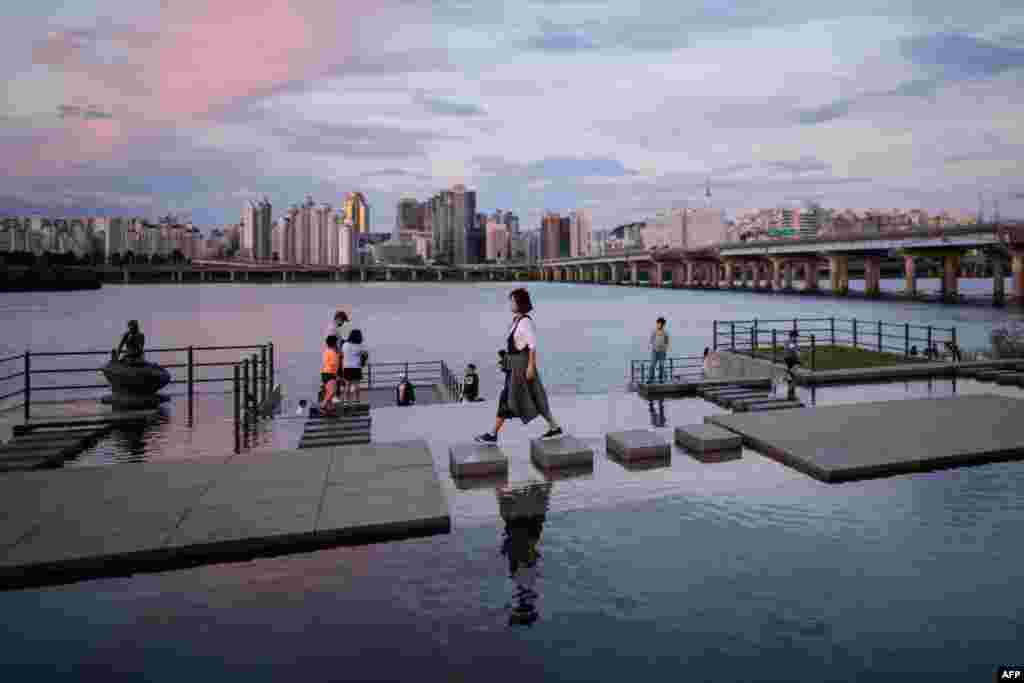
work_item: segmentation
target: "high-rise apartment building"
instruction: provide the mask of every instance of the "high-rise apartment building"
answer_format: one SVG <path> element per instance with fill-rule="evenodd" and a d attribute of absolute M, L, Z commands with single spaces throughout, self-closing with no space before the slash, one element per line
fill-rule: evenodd
<path fill-rule="evenodd" d="M 396 218 L 394 230 L 392 236 L 392 240 L 399 241 L 405 238 L 411 238 L 413 234 L 421 230 L 421 213 L 419 201 L 412 197 L 402 197 L 397 204 Z"/>
<path fill-rule="evenodd" d="M 272 252 L 272 233 L 271 204 L 265 196 L 261 201 L 249 200 L 242 211 L 241 230 L 241 256 L 248 259 L 265 260 L 270 259 Z"/>
<path fill-rule="evenodd" d="M 486 225 L 486 232 L 485 261 L 505 261 L 511 259 L 511 234 L 508 227 L 501 220 L 500 215 L 488 217 Z"/>
<path fill-rule="evenodd" d="M 569 217 L 570 223 L 570 244 L 569 255 L 572 257 L 585 257 L 591 255 L 592 240 L 592 222 L 590 214 L 586 209 L 579 209 L 571 212 Z"/>
<path fill-rule="evenodd" d="M 479 262 L 481 245 L 483 233 L 476 230 L 476 192 L 466 189 L 464 185 L 455 185 L 449 190 L 443 190 L 431 199 L 431 213 L 433 221 L 433 258 L 456 265 Z"/>
<path fill-rule="evenodd" d="M 558 258 L 559 254 L 559 235 L 561 218 L 558 213 L 552 212 L 548 212 L 542 217 L 541 228 L 541 251 L 540 258 L 545 259 L 551 259 Z"/>
<path fill-rule="evenodd" d="M 365 196 L 362 192 L 351 192 L 346 194 L 342 207 L 343 220 L 351 223 L 356 234 L 368 234 L 371 228 L 370 217 L 370 206 Z"/>

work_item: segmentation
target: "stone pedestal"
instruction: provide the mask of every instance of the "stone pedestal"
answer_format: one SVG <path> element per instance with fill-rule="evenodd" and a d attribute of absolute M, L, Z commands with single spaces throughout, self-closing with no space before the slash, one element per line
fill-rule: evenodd
<path fill-rule="evenodd" d="M 695 424 L 675 428 L 675 439 L 677 444 L 687 449 L 698 453 L 740 449 L 742 445 L 742 437 L 733 432 L 712 424 Z"/>
<path fill-rule="evenodd" d="M 606 451 L 622 460 L 628 461 L 648 459 L 669 458 L 671 454 L 671 446 L 662 436 L 650 430 L 639 429 L 608 433 L 606 437 Z"/>
<path fill-rule="evenodd" d="M 554 468 L 573 467 L 593 467 L 593 451 L 578 439 L 570 435 L 564 435 L 558 438 L 545 440 L 536 439 L 530 440 L 530 449 L 531 459 L 541 470 Z"/>
<path fill-rule="evenodd" d="M 491 477 L 506 474 L 508 469 L 508 459 L 498 446 L 471 443 L 453 445 L 449 450 L 450 460 L 450 472 L 455 477 Z"/>
<path fill-rule="evenodd" d="M 118 409 L 136 410 L 154 408 L 167 401 L 169 397 L 158 395 L 159 391 L 171 381 L 170 374 L 162 367 L 151 363 L 132 365 L 112 360 L 101 370 L 112 387 L 112 395 L 102 398 L 102 402 Z"/>

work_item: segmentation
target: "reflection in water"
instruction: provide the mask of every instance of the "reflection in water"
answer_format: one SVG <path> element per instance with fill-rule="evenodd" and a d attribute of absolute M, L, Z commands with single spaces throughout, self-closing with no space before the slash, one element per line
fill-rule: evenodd
<path fill-rule="evenodd" d="M 649 407 L 652 426 L 657 427 L 666 427 L 666 420 L 664 406 L 664 399 L 659 399 L 657 412 L 656 412 L 653 400 L 649 401 Z"/>
<path fill-rule="evenodd" d="M 169 422 L 170 416 L 166 406 L 160 406 L 153 416 L 142 422 L 123 423 L 116 426 L 111 433 L 111 439 L 123 456 L 118 460 L 134 461 L 142 461 L 146 459 L 147 443 L 152 433 L 159 431 L 161 427 Z"/>
<path fill-rule="evenodd" d="M 538 619 L 536 582 L 538 571 L 538 561 L 541 555 L 537 547 L 539 542 L 550 498 L 551 484 L 546 482 L 522 485 L 510 488 L 502 488 L 497 491 L 500 513 L 505 522 L 505 529 L 500 553 L 508 559 L 509 576 L 514 583 L 513 602 L 506 605 L 511 609 L 509 619 L 510 625 L 531 625 Z"/>

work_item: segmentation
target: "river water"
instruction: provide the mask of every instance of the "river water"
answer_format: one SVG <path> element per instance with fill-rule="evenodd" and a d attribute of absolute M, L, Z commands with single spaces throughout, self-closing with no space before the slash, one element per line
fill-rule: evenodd
<path fill-rule="evenodd" d="M 531 529 L 505 528 L 493 489 L 457 490 L 446 473 L 447 444 L 488 427 L 494 404 L 381 409 L 374 417 L 374 441 L 421 436 L 430 443 L 454 520 L 447 536 L 0 594 L 0 659 L 9 680 L 277 680 L 299 676 L 312 680 L 614 680 L 629 676 L 658 681 L 943 680 L 989 680 L 998 664 L 1020 664 L 1024 608 L 1017 585 L 1024 562 L 1024 466 L 1006 463 L 835 485 L 823 484 L 748 450 L 739 461 L 705 465 L 676 449 L 669 465 L 644 471 L 626 469 L 603 455 L 603 433 L 610 429 L 694 423 L 721 410 L 695 398 L 654 406 L 622 391 L 629 358 L 643 358 L 654 318 L 667 317 L 675 354 L 697 354 L 711 342 L 711 320 L 835 316 L 956 327 L 965 348 L 983 347 L 992 327 L 1017 314 L 997 309 L 712 292 L 530 283 L 540 341 L 540 366 L 557 415 L 596 450 L 594 472 L 550 482 L 549 510 Z M 17 352 L 111 347 L 128 317 L 139 318 L 150 346 L 215 345 L 275 342 L 279 377 L 293 397 L 314 390 L 322 333 L 336 306 L 349 307 L 376 360 L 443 359 L 456 371 L 473 361 L 482 369 L 483 393 L 493 399 L 498 373 L 489 371 L 507 328 L 509 284 L 379 284 L 365 285 L 108 286 L 97 292 L 0 296 L 1 355 Z M 1020 397 L 1024 389 L 937 381 L 817 390 L 816 404 L 992 391 Z M 194 457 L 230 448 L 230 431 L 213 422 L 186 429 L 176 422 L 161 443 L 184 442 Z M 527 439 L 541 427 L 510 424 L 505 433 L 511 481 L 544 480 L 529 464 Z M 504 533 L 533 536 L 532 568 L 511 566 Z M 224 399 L 204 394 L 198 412 Z M 141 460 L 154 448 L 134 443 Z"/>

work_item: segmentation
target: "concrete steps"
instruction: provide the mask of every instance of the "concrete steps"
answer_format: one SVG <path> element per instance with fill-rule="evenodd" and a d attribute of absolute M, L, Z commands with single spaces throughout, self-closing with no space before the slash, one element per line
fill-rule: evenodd
<path fill-rule="evenodd" d="M 770 387 L 756 388 L 745 386 L 735 385 L 731 386 L 723 386 L 707 387 L 698 389 L 698 394 L 705 399 L 722 407 L 728 408 L 738 412 L 754 412 L 804 407 L 803 403 L 799 401 L 791 401 L 785 398 L 775 396 L 769 391 Z"/>
<path fill-rule="evenodd" d="M 366 444 L 371 442 L 372 423 L 369 404 L 359 404 L 352 406 L 348 406 L 343 410 L 339 407 L 335 416 L 323 414 L 316 408 L 311 408 L 309 417 L 304 426 L 304 430 L 298 446 L 299 449 L 318 448 L 328 446 L 344 446 Z"/>
<path fill-rule="evenodd" d="M 98 439 L 110 431 L 114 425 L 79 427 L 72 429 L 39 429 L 25 433 L 17 434 L 9 441 L 0 445 L 0 471 L 9 471 L 53 467 L 74 456 L 92 445 Z"/>

